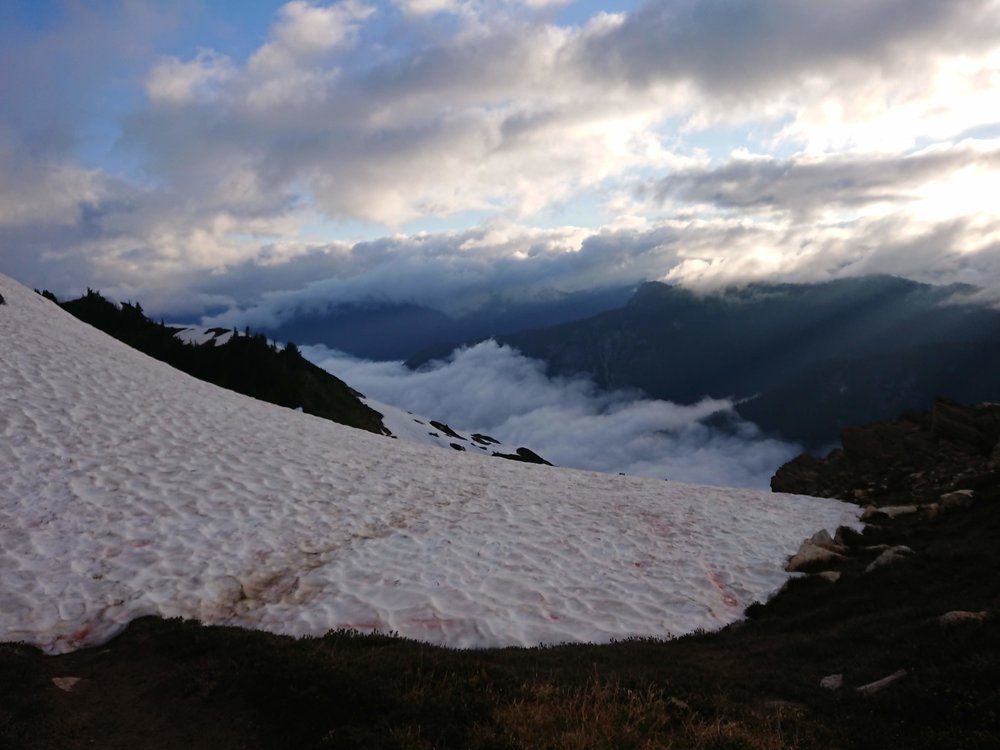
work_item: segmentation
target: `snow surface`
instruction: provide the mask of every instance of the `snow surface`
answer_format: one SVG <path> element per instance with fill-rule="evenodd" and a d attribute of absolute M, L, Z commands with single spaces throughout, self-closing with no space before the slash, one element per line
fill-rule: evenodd
<path fill-rule="evenodd" d="M 84 325 L 41 297 L 0 274 L 0 342 L 0 641 L 23 640 L 54 654 L 102 643 L 139 615 L 156 614 L 300 635 L 319 635 L 333 628 L 380 630 L 454 647 L 517 645 L 678 634 L 737 621 L 746 606 L 771 594 L 785 581 L 784 560 L 813 531 L 856 522 L 859 509 L 838 501 L 707 487 L 530 465 L 393 440 L 251 399 L 191 378 Z"/>
<path fill-rule="evenodd" d="M 454 450 L 453 444 L 460 445 L 463 450 L 478 452 L 491 456 L 494 451 L 511 454 L 517 450 L 488 435 L 482 435 L 461 430 L 440 421 L 459 437 L 449 435 L 433 425 L 431 419 L 367 397 L 361 397 L 362 402 L 381 414 L 383 426 L 388 429 L 392 436 L 404 440 Z"/>
<path fill-rule="evenodd" d="M 234 331 L 230 329 L 214 328 L 207 328 L 199 326 L 188 326 L 172 325 L 167 327 L 180 329 L 173 336 L 188 344 L 198 346 L 210 343 L 214 346 L 221 346 L 227 343 L 234 336 Z"/>

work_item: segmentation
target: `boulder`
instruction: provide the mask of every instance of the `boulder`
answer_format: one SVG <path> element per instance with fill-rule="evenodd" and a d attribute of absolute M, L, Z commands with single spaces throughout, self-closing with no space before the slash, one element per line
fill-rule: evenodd
<path fill-rule="evenodd" d="M 969 611 L 951 611 L 946 613 L 938 618 L 939 624 L 944 627 L 951 627 L 971 624 L 984 623 L 989 617 L 989 612 L 986 610 L 977 612 Z"/>
<path fill-rule="evenodd" d="M 844 680 L 843 674 L 831 674 L 821 679 L 820 683 L 820 687 L 833 691 L 839 690 L 843 686 Z"/>
<path fill-rule="evenodd" d="M 974 492 L 969 489 L 963 489 L 954 491 L 941 495 L 938 502 L 942 510 L 948 511 L 963 508 L 967 508 L 972 506 L 974 501 Z"/>
<path fill-rule="evenodd" d="M 863 695 L 872 695 L 886 688 L 907 676 L 907 670 L 898 670 L 898 671 L 886 677 L 881 679 L 856 688 L 857 692 Z"/>
<path fill-rule="evenodd" d="M 897 562 L 906 558 L 914 554 L 912 549 L 903 545 L 898 545 L 885 550 L 872 562 L 866 568 L 866 573 L 870 573 L 878 569 Z"/>
<path fill-rule="evenodd" d="M 59 689 L 65 692 L 72 692 L 73 690 L 81 681 L 81 677 L 72 677 L 68 676 L 66 677 L 57 677 L 51 678 L 52 683 Z"/>
<path fill-rule="evenodd" d="M 921 506 L 915 505 L 905 505 L 901 506 L 884 506 L 882 507 L 868 506 L 862 515 L 861 520 L 866 522 L 881 517 L 885 517 L 890 519 L 894 519 L 900 516 L 914 514 L 921 510 Z"/>
<path fill-rule="evenodd" d="M 824 529 L 813 535 L 808 541 L 814 545 L 841 554 L 846 553 L 846 548 L 842 545 L 837 543 L 831 535 Z"/>
<path fill-rule="evenodd" d="M 797 552 L 788 562 L 785 567 L 786 572 L 803 572 L 810 569 L 814 570 L 823 565 L 845 559 L 843 555 L 837 552 L 807 541 L 802 544 Z"/>
<path fill-rule="evenodd" d="M 862 533 L 849 526 L 840 526 L 836 531 L 834 538 L 835 542 L 840 545 L 846 547 L 854 546 L 861 543 L 863 539 Z"/>
<path fill-rule="evenodd" d="M 842 573 L 835 571 L 823 571 L 815 574 L 815 576 L 830 583 L 836 583 L 840 580 Z"/>

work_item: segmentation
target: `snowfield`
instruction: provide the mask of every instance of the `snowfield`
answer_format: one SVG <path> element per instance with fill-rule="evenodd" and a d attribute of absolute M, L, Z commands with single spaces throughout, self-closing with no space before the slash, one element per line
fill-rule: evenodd
<path fill-rule="evenodd" d="M 858 508 L 837 501 L 688 485 L 522 464 L 381 437 L 238 395 L 184 375 L 77 321 L 55 305 L 0 274 L 0 343 L 0 641 L 23 640 L 53 654 L 105 642 L 137 616 L 155 614 L 299 635 L 319 635 L 335 627 L 385 631 L 453 647 L 519 645 L 680 634 L 699 628 L 714 629 L 738 619 L 749 603 L 764 599 L 785 582 L 784 559 L 818 529 L 857 524 Z"/>

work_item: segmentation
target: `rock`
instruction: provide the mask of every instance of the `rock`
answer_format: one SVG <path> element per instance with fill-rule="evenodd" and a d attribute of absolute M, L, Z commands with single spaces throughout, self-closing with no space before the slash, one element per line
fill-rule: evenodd
<path fill-rule="evenodd" d="M 866 573 L 870 573 L 878 569 L 897 562 L 913 554 L 913 549 L 903 545 L 899 545 L 890 548 L 884 551 L 872 562 L 866 568 Z"/>
<path fill-rule="evenodd" d="M 825 689 L 833 691 L 838 690 L 843 686 L 844 678 L 843 674 L 831 674 L 821 679 L 820 686 Z"/>
<path fill-rule="evenodd" d="M 853 546 L 859 544 L 863 541 L 863 537 L 862 533 L 848 526 L 840 526 L 835 533 L 834 539 L 836 543 L 842 546 L 847 547 Z"/>
<path fill-rule="evenodd" d="M 814 569 L 821 565 L 844 559 L 844 556 L 834 551 L 807 541 L 802 544 L 797 552 L 788 562 L 785 567 L 786 572 L 803 572 L 810 568 Z"/>
<path fill-rule="evenodd" d="M 430 423 L 432 427 L 450 437 L 463 440 L 467 439 L 456 432 L 446 424 L 431 419 Z"/>
<path fill-rule="evenodd" d="M 841 573 L 836 571 L 823 571 L 815 574 L 815 576 L 830 583 L 837 583 L 841 577 Z"/>
<path fill-rule="evenodd" d="M 962 508 L 967 508 L 972 506 L 974 501 L 974 492 L 969 489 L 963 489 L 954 491 L 941 495 L 938 502 L 941 508 L 946 511 Z"/>
<path fill-rule="evenodd" d="M 944 627 L 951 627 L 984 622 L 989 618 L 989 612 L 985 610 L 980 612 L 966 611 L 951 611 L 946 613 L 938 618 L 939 624 Z"/>
<path fill-rule="evenodd" d="M 58 688 L 66 692 L 72 692 L 76 685 L 81 682 L 81 678 L 77 677 L 56 677 L 51 679 L 52 683 Z"/>
<path fill-rule="evenodd" d="M 907 670 L 898 670 L 898 671 L 886 677 L 876 681 L 856 688 L 857 692 L 863 695 L 871 695 L 884 689 L 907 676 Z"/>
<path fill-rule="evenodd" d="M 498 451 L 491 452 L 493 456 L 521 462 L 552 466 L 552 464 L 534 452 L 527 448 L 523 447 L 519 447 L 514 454 L 505 454 Z"/>
<path fill-rule="evenodd" d="M 814 545 L 841 554 L 846 553 L 846 548 L 842 545 L 837 543 L 825 529 L 813 535 L 808 541 Z"/>
<path fill-rule="evenodd" d="M 894 519 L 900 516 L 913 514 L 921 510 L 921 506 L 915 505 L 907 505 L 903 506 L 886 506 L 882 507 L 868 506 L 860 519 L 863 521 L 868 521 L 881 516 L 884 516 L 890 519 Z"/>

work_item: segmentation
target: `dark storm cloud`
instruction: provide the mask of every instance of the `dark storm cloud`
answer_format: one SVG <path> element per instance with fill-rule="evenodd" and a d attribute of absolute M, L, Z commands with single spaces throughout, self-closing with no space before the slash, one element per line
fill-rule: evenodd
<path fill-rule="evenodd" d="M 658 276 L 662 269 L 676 262 L 674 231 L 663 227 L 650 232 L 610 231 L 577 238 L 578 231 L 512 229 L 507 233 L 489 229 L 475 229 L 457 233 L 389 238 L 319 250 L 272 265 L 244 264 L 203 281 L 191 280 L 194 287 L 206 293 L 240 295 L 238 307 L 210 319 L 209 323 L 273 326 L 298 314 L 323 311 L 338 304 L 370 300 L 416 303 L 454 314 L 469 311 L 494 298 L 529 299 L 552 290 L 567 292 L 626 285 Z M 259 295 L 248 295 L 248 290 L 270 289 Z M 269 279 L 274 273 L 279 280 L 273 287 Z"/>

